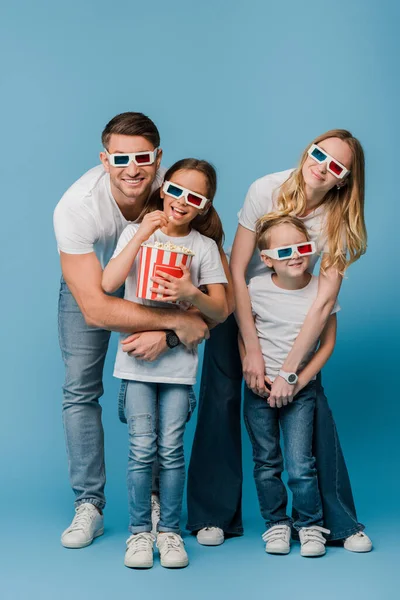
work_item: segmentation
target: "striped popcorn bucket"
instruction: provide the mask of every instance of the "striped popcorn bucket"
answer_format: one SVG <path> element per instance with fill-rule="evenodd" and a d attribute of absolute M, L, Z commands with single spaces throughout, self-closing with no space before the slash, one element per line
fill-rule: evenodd
<path fill-rule="evenodd" d="M 163 294 L 150 291 L 150 288 L 158 288 L 160 284 L 151 281 L 151 277 L 155 276 L 156 272 L 164 272 L 178 278 L 183 277 L 183 272 L 179 265 L 190 266 L 193 256 L 186 253 L 154 247 L 145 244 L 141 246 L 139 262 L 140 267 L 139 272 L 136 292 L 137 298 L 160 301 L 168 301 L 168 296 L 164 296 Z"/>

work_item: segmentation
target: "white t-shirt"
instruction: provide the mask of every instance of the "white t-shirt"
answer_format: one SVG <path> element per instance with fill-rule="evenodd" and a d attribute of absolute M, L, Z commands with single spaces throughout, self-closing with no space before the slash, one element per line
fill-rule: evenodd
<path fill-rule="evenodd" d="M 54 212 L 54 226 L 59 251 L 71 254 L 85 254 L 95 252 L 103 268 L 107 264 L 113 253 L 120 235 L 129 222 L 125 219 L 112 195 L 110 185 L 110 176 L 104 169 L 103 165 L 98 165 L 87 172 L 74 183 L 65 193 L 57 205 Z M 166 168 L 160 168 L 157 172 L 151 191 L 161 186 Z"/>
<path fill-rule="evenodd" d="M 280 172 L 267 175 L 255 181 L 250 187 L 246 196 L 244 204 L 239 213 L 239 224 L 247 229 L 254 232 L 257 220 L 261 217 L 271 212 L 277 210 L 276 203 L 281 185 L 287 180 L 294 170 L 290 169 Z M 311 257 L 310 264 L 310 272 L 312 272 L 319 257 L 322 252 L 327 251 L 327 242 L 323 232 L 326 208 L 322 205 L 316 209 L 305 217 L 299 217 L 306 227 L 311 240 L 315 242 L 317 247 L 317 253 Z M 257 247 L 248 266 L 246 276 L 248 280 L 257 275 L 270 271 L 261 260 Z"/>
<path fill-rule="evenodd" d="M 196 381 L 197 365 L 198 361 L 197 350 L 189 351 L 181 344 L 175 348 L 169 350 L 153 362 L 140 361 L 122 351 L 121 342 L 118 348 L 114 372 L 114 376 L 123 379 L 149 382 L 174 383 L 193 385 Z M 165 243 L 169 241 L 175 244 L 192 250 L 194 254 L 190 268 L 192 282 L 197 287 L 209 284 L 226 284 L 227 282 L 217 245 L 213 240 L 192 229 L 188 236 L 178 238 L 170 237 L 158 230 L 149 238 L 148 243 L 161 242 Z M 181 310 L 178 306 L 170 303 L 142 299 L 136 297 L 137 275 L 139 271 L 139 253 L 135 260 L 125 283 L 125 299 L 148 306 L 167 308 L 174 310 Z M 138 230 L 139 225 L 129 224 L 121 235 L 114 253 L 113 258 L 122 251 Z M 123 334 L 121 339 L 127 336 Z"/>
<path fill-rule="evenodd" d="M 252 278 L 248 287 L 256 329 L 266 367 L 266 374 L 272 381 L 277 376 L 293 345 L 301 329 L 307 314 L 317 295 L 318 287 L 318 278 L 313 275 L 308 285 L 302 289 L 290 290 L 280 288 L 273 281 L 271 272 L 266 272 L 261 275 Z M 299 368 L 300 371 L 310 360 L 316 349 L 317 344 L 304 359 Z M 341 309 L 336 301 L 332 311 L 332 315 Z"/>

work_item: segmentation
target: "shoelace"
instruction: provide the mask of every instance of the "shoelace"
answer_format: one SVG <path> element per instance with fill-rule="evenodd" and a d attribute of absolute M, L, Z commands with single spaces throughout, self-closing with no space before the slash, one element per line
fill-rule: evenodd
<path fill-rule="evenodd" d="M 146 533 L 141 533 L 133 535 L 129 537 L 126 543 L 127 545 L 127 549 L 131 549 L 135 552 L 148 551 L 149 547 L 152 548 L 155 538 L 151 533 L 145 532 Z"/>
<path fill-rule="evenodd" d="M 286 541 L 288 535 L 286 526 L 277 525 L 272 527 L 262 534 L 262 538 L 264 542 L 272 542 L 278 540 L 282 540 Z"/>
<path fill-rule="evenodd" d="M 326 540 L 321 533 L 329 534 L 330 530 L 317 526 L 312 526 L 314 527 L 303 528 L 299 531 L 299 535 L 301 543 L 305 544 L 309 542 L 316 542 L 326 544 Z"/>
<path fill-rule="evenodd" d="M 68 530 L 70 532 L 77 530 L 83 530 L 88 527 L 89 527 L 95 515 L 93 511 L 82 504 L 76 510 L 76 514 Z"/>
<path fill-rule="evenodd" d="M 158 547 L 163 550 L 162 551 L 166 552 L 178 550 L 183 542 L 182 538 L 178 534 L 168 533 L 164 533 L 159 535 L 157 543 Z"/>

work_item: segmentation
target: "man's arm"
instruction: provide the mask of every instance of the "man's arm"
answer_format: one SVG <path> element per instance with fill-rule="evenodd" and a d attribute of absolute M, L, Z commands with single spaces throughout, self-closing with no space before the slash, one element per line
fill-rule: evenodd
<path fill-rule="evenodd" d="M 86 254 L 69 254 L 60 252 L 62 270 L 64 278 L 80 309 L 88 325 L 105 329 L 129 333 L 142 331 L 171 329 L 175 331 L 183 343 L 189 348 L 195 347 L 205 338 L 209 337 L 208 327 L 198 315 L 187 315 L 174 310 L 151 308 L 121 299 L 109 296 L 104 293 L 101 286 L 102 274 L 102 268 L 94 252 Z"/>

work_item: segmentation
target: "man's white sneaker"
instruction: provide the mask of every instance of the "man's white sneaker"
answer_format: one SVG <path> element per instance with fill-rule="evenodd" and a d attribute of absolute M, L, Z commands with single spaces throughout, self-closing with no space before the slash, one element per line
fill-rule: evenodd
<path fill-rule="evenodd" d="M 302 528 L 299 530 L 299 534 L 301 546 L 301 556 L 308 557 L 316 557 L 324 555 L 326 552 L 325 543 L 326 545 L 326 540 L 321 533 L 329 534 L 331 532 L 324 528 L 317 526 L 312 526 L 310 527 Z"/>
<path fill-rule="evenodd" d="M 184 547 L 184 543 L 180 535 L 172 532 L 168 532 L 164 533 L 158 533 L 157 538 L 157 545 L 160 555 L 160 562 L 163 567 L 174 568 L 181 568 L 186 567 L 189 563 L 188 556 Z"/>
<path fill-rule="evenodd" d="M 156 494 L 152 493 L 151 498 L 151 513 L 152 527 L 152 531 L 153 535 L 157 535 L 157 526 L 160 519 L 160 503 L 159 496 Z"/>
<path fill-rule="evenodd" d="M 124 562 L 125 566 L 132 568 L 140 568 L 144 569 L 153 567 L 153 551 L 155 538 L 151 532 L 143 532 L 141 533 L 133 534 L 126 540 L 126 549 Z"/>
<path fill-rule="evenodd" d="M 224 533 L 222 529 L 218 527 L 206 527 L 199 530 L 197 534 L 197 540 L 199 544 L 209 546 L 214 546 L 221 545 L 224 541 Z"/>
<path fill-rule="evenodd" d="M 362 553 L 365 552 L 370 552 L 372 549 L 372 541 L 364 532 L 360 531 L 348 537 L 344 541 L 344 548 L 349 551 Z"/>
<path fill-rule="evenodd" d="M 284 524 L 279 524 L 272 527 L 265 532 L 262 536 L 263 541 L 266 542 L 265 552 L 272 554 L 288 554 L 290 551 L 290 547 L 291 531 L 290 527 Z"/>
<path fill-rule="evenodd" d="M 64 547 L 69 548 L 77 549 L 85 547 L 91 544 L 94 538 L 104 534 L 104 526 L 103 517 L 92 503 L 81 503 L 75 510 L 76 514 L 72 521 L 70 526 L 62 533 L 61 539 L 61 543 Z"/>

